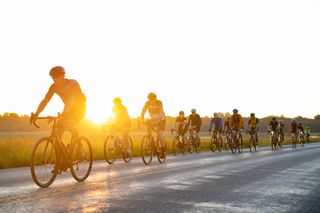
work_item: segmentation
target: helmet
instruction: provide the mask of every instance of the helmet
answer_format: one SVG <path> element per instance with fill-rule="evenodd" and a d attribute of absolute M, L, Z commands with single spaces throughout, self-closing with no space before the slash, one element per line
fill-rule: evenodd
<path fill-rule="evenodd" d="M 193 113 L 197 112 L 196 111 L 196 109 L 194 108 L 190 111 Z"/>
<path fill-rule="evenodd" d="M 250 116 L 253 117 L 255 116 L 255 113 L 251 113 Z"/>
<path fill-rule="evenodd" d="M 218 116 L 218 113 L 216 112 L 212 115 L 214 115 L 214 117 Z"/>
<path fill-rule="evenodd" d="M 276 120 L 276 117 L 272 117 L 272 120 Z"/>
<path fill-rule="evenodd" d="M 238 109 L 233 109 L 233 113 L 238 113 Z"/>
<path fill-rule="evenodd" d="M 113 102 L 115 103 L 113 104 L 121 104 L 122 102 L 122 101 L 119 97 L 115 97 L 117 98 L 114 98 Z"/>
<path fill-rule="evenodd" d="M 156 94 L 151 92 L 151 93 L 148 94 L 148 99 L 150 99 L 154 98 L 155 99 L 157 97 Z"/>
<path fill-rule="evenodd" d="M 179 114 L 180 115 L 184 115 L 184 111 L 180 111 Z"/>
<path fill-rule="evenodd" d="M 63 67 L 59 66 L 56 66 L 52 68 L 51 69 L 49 73 L 50 76 L 54 78 L 55 77 L 57 77 L 65 74 L 65 71 Z"/>

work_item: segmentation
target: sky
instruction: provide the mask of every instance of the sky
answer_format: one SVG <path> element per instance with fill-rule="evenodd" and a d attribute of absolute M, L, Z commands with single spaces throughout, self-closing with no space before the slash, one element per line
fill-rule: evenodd
<path fill-rule="evenodd" d="M 260 1 L 256 0 L 196 1 L 183 0 L 141 1 L 109 1 L 97 0 L 93 1 L 73 0 L 66 1 L 20 0 L 0 1 L 0 93 L 1 97 L 0 112 L 16 112 L 20 114 L 29 114 L 35 111 L 53 81 L 47 73 L 54 66 L 59 65 L 65 68 L 67 78 L 76 79 L 87 97 L 87 118 L 97 123 L 105 121 L 110 116 L 113 97 L 120 97 L 127 108 L 131 117 L 138 117 L 150 91 L 155 92 L 164 105 L 164 110 L 167 115 L 176 116 L 181 109 L 188 114 L 193 107 L 202 116 L 210 116 L 215 112 L 230 112 L 236 107 L 243 116 L 247 116 L 254 111 L 258 118 L 270 115 L 283 115 L 289 117 L 301 116 L 311 118 L 320 112 L 319 86 L 320 56 L 320 1 L 302 0 L 278 0 Z M 62 111 L 63 105 L 60 99 L 55 95 L 41 115 L 55 114 Z"/>

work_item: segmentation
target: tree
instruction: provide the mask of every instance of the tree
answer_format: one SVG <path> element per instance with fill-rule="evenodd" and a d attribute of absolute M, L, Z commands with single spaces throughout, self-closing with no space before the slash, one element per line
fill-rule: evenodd
<path fill-rule="evenodd" d="M 316 114 L 318 115 L 314 116 L 315 121 L 316 120 L 320 120 L 320 114 Z"/>

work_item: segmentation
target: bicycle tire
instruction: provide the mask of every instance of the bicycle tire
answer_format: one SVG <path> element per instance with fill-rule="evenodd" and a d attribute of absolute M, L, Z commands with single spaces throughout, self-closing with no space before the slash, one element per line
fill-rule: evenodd
<path fill-rule="evenodd" d="M 57 149 L 54 145 L 52 140 L 48 137 L 47 137 L 39 139 L 35 145 L 34 145 L 31 156 L 31 164 L 30 166 L 32 178 L 35 183 L 39 186 L 43 188 L 50 186 L 54 181 L 58 173 L 59 163 L 60 162 L 59 157 L 57 150 Z M 40 176 L 42 176 L 40 174 L 42 170 L 47 174 L 45 178 L 47 180 L 41 180 Z M 44 151 L 42 155 L 36 153 L 41 152 L 41 147 L 39 147 L 43 145 L 45 146 L 43 151 Z M 45 156 L 46 154 L 50 154 L 44 160 L 41 156 Z M 37 161 L 38 157 L 41 157 L 41 158 L 40 162 Z M 52 166 L 49 168 L 47 168 L 47 164 Z M 46 151 L 48 150 L 49 152 Z"/>
<path fill-rule="evenodd" d="M 215 152 L 216 148 L 215 136 L 214 138 L 212 135 L 211 140 L 211 147 L 210 147 L 212 152 Z"/>
<path fill-rule="evenodd" d="M 141 147 L 141 156 L 143 161 L 145 165 L 149 165 L 152 161 L 153 153 L 153 145 L 151 140 L 150 142 L 150 137 L 147 135 L 145 135 L 142 140 Z"/>
<path fill-rule="evenodd" d="M 132 160 L 133 154 L 133 142 L 131 138 L 132 137 L 128 137 L 128 146 L 130 147 L 126 147 L 126 143 L 124 142 L 122 146 L 122 154 L 123 160 L 127 163 L 128 163 Z M 128 150 L 129 148 L 129 152 L 128 154 Z"/>
<path fill-rule="evenodd" d="M 80 137 L 74 144 L 73 149 L 73 153 L 71 165 L 70 169 L 71 173 L 75 180 L 79 181 L 80 182 L 84 181 L 89 175 L 91 171 L 92 167 L 93 160 L 92 149 L 90 142 L 87 138 L 83 137 Z"/>
<path fill-rule="evenodd" d="M 217 143 L 218 141 L 217 147 L 219 152 L 223 151 L 222 150 L 222 142 L 223 144 L 222 140 L 221 135 L 219 138 L 218 136 Z"/>
<path fill-rule="evenodd" d="M 173 143 L 173 153 L 175 157 L 178 153 L 179 149 L 179 145 L 177 144 L 179 144 L 179 140 L 178 140 L 177 136 L 174 136 L 173 141 L 172 145 Z"/>
<path fill-rule="evenodd" d="M 161 164 L 165 162 L 166 160 L 166 142 L 164 141 L 163 143 L 165 144 L 161 147 L 161 151 L 159 153 L 157 150 L 157 157 L 160 164 L 161 162 Z M 157 138 L 157 143 L 155 143 L 160 145 L 161 144 L 159 140 L 159 138 Z"/>
<path fill-rule="evenodd" d="M 104 144 L 104 156 L 107 163 L 111 165 L 112 164 L 113 164 L 116 159 L 117 151 L 116 142 L 116 138 L 113 136 L 111 135 L 107 137 Z"/>
<path fill-rule="evenodd" d="M 239 139 L 238 144 L 238 153 L 242 153 L 243 149 L 243 143 L 242 139 Z"/>

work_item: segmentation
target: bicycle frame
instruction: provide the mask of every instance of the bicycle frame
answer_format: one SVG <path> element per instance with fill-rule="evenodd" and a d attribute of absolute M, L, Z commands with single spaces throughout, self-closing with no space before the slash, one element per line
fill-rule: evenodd
<path fill-rule="evenodd" d="M 53 122 L 50 135 L 49 137 L 51 141 L 52 139 L 53 146 L 55 146 L 58 148 L 59 156 L 60 154 L 62 158 L 62 162 L 58 162 L 60 163 L 58 164 L 65 163 L 70 167 L 72 166 L 72 163 L 67 156 L 68 156 L 69 152 L 68 154 L 66 148 L 64 145 L 57 136 L 56 133 L 56 127 L 57 121 L 59 117 L 48 116 L 44 117 L 38 117 L 37 120 L 48 120 L 48 124 L 49 123 Z M 73 151 L 74 139 L 72 135 L 71 145 L 71 149 L 69 150 Z M 38 128 L 40 127 L 34 121 L 34 125 Z M 62 130 L 65 131 L 69 131 L 66 129 Z M 73 153 L 70 153 L 70 155 L 71 157 Z M 45 152 L 47 148 L 46 146 L 45 150 Z"/>

